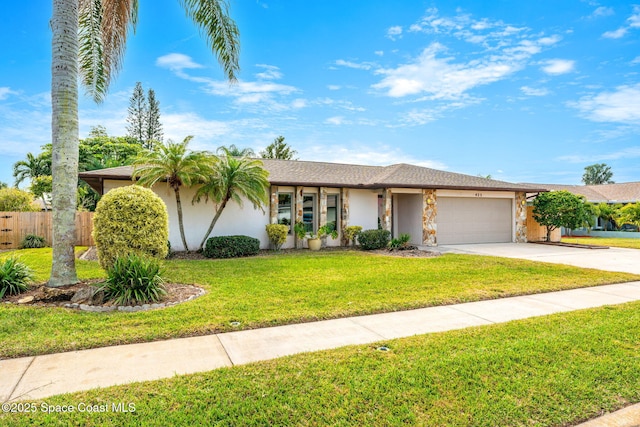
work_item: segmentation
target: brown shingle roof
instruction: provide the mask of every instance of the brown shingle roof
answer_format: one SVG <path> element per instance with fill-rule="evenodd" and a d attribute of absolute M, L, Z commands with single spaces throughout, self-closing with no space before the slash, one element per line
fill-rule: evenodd
<path fill-rule="evenodd" d="M 321 162 L 260 159 L 263 163 L 264 167 L 269 173 L 269 181 L 275 185 L 287 185 L 365 188 L 397 187 L 414 188 L 426 188 L 519 191 L 536 192 L 545 191 L 543 186 L 524 184 L 517 184 L 428 168 L 419 166 L 404 164 L 397 164 L 389 166 L 368 166 Z M 103 179 L 129 180 L 133 169 L 130 165 L 119 167 L 79 173 L 79 177 L 91 183 Z"/>
<path fill-rule="evenodd" d="M 631 182 L 627 183 L 594 185 L 570 185 L 548 184 L 541 184 L 538 186 L 552 190 L 564 190 L 569 191 L 575 194 L 582 195 L 590 202 L 597 203 L 633 203 L 640 200 L 640 182 Z"/>

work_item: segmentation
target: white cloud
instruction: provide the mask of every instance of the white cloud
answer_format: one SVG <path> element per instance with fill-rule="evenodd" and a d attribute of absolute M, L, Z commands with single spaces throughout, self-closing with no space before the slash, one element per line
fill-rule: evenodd
<path fill-rule="evenodd" d="M 231 132 L 233 127 L 228 123 L 216 120 L 205 119 L 196 113 L 190 112 L 185 113 L 163 114 L 162 117 L 163 130 L 166 138 L 176 141 L 182 141 L 187 135 L 195 135 L 194 148 L 201 149 L 195 146 L 205 140 L 209 140 L 220 139 L 220 137 Z"/>
<path fill-rule="evenodd" d="M 604 17 L 613 15 L 615 13 L 613 9 L 614 8 L 609 7 L 601 6 L 597 8 L 596 8 L 592 14 L 591 17 Z"/>
<path fill-rule="evenodd" d="M 297 99 L 295 99 L 291 104 L 292 108 L 297 109 L 305 108 L 308 104 L 307 100 L 299 98 Z"/>
<path fill-rule="evenodd" d="M 568 73 L 573 71 L 575 67 L 575 61 L 571 60 L 557 59 L 553 59 L 545 62 L 545 64 L 542 68 L 542 71 L 548 74 L 553 75 L 559 75 Z"/>
<path fill-rule="evenodd" d="M 17 94 L 18 92 L 13 91 L 8 87 L 0 87 L 0 100 L 4 100 L 8 98 L 11 95 Z"/>
<path fill-rule="evenodd" d="M 382 56 L 384 55 L 384 51 L 380 50 L 378 50 L 373 53 L 378 56 Z"/>
<path fill-rule="evenodd" d="M 401 163 L 405 163 L 442 170 L 448 169 L 448 165 L 436 160 L 432 160 L 414 156 L 404 153 L 401 149 L 384 144 L 363 144 L 356 143 L 347 145 L 312 145 L 308 148 L 300 151 L 301 159 L 318 161 L 367 165 L 384 166 Z"/>
<path fill-rule="evenodd" d="M 640 56 L 639 56 L 635 58 L 631 61 L 631 64 L 635 65 L 636 64 L 640 64 Z"/>
<path fill-rule="evenodd" d="M 187 69 L 191 69 L 204 68 L 203 65 L 197 63 L 189 56 L 184 54 L 178 53 L 171 53 L 157 58 L 156 63 L 157 66 L 168 69 L 175 72 L 179 72 Z"/>
<path fill-rule="evenodd" d="M 640 147 L 631 147 L 607 153 L 592 155 L 584 155 L 580 154 L 576 155 L 572 155 L 560 156 L 555 160 L 572 163 L 588 163 L 601 162 L 621 159 L 638 158 L 640 157 Z"/>
<path fill-rule="evenodd" d="M 520 88 L 523 93 L 528 96 L 536 96 L 536 97 L 549 95 L 548 94 L 550 93 L 548 89 L 544 88 L 534 88 L 527 86 L 523 86 Z"/>
<path fill-rule="evenodd" d="M 602 36 L 605 38 L 616 39 L 617 39 L 621 38 L 625 36 L 628 30 L 627 28 L 623 27 L 621 27 L 616 30 L 604 32 Z"/>
<path fill-rule="evenodd" d="M 633 85 L 618 86 L 614 92 L 602 92 L 598 94 L 583 97 L 579 101 L 570 103 L 568 105 L 578 109 L 587 119 L 598 122 L 612 122 L 636 125 L 640 125 L 640 84 Z"/>
<path fill-rule="evenodd" d="M 373 67 L 374 73 L 384 77 L 371 88 L 384 92 L 387 96 L 398 98 L 419 95 L 424 95 L 420 100 L 466 100 L 469 96 L 467 92 L 479 86 L 485 85 L 505 79 L 527 66 L 531 58 L 562 39 L 557 35 L 529 35 L 529 28 L 510 25 L 503 22 L 486 19 L 474 19 L 471 15 L 459 13 L 453 17 L 441 17 L 436 8 L 429 8 L 419 22 L 409 27 L 409 31 L 430 34 L 445 34 L 475 45 L 470 53 L 453 52 L 441 42 L 434 42 L 422 50 L 420 55 L 404 64 L 384 69 Z"/>
<path fill-rule="evenodd" d="M 403 30 L 401 26 L 391 26 L 387 31 L 387 32 L 386 36 L 392 40 L 396 40 L 397 38 L 401 38 Z"/>
<path fill-rule="evenodd" d="M 327 88 L 332 91 L 340 90 L 342 87 L 339 85 L 327 85 Z"/>
<path fill-rule="evenodd" d="M 380 69 L 375 72 L 385 76 L 380 82 L 373 85 L 374 89 L 385 91 L 388 96 L 396 98 L 424 93 L 431 95 L 433 99 L 456 99 L 460 97 L 467 91 L 477 86 L 486 84 L 500 80 L 521 68 L 522 66 L 517 59 L 522 53 L 515 52 L 505 57 L 489 57 L 464 63 L 453 63 L 453 57 L 438 58 L 437 54 L 446 50 L 440 43 L 432 43 L 429 47 L 425 48 L 421 54 L 414 62 L 400 66 L 394 69 Z M 525 53 L 526 58 L 531 55 Z"/>
<path fill-rule="evenodd" d="M 631 29 L 635 29 L 640 28 L 640 5 L 634 5 L 632 14 L 626 19 L 626 25 L 622 26 L 616 30 L 610 31 L 605 32 L 602 36 L 606 38 L 617 39 L 624 37 Z"/>
<path fill-rule="evenodd" d="M 333 117 L 327 118 L 324 123 L 326 124 L 337 125 L 349 124 L 352 122 L 347 122 L 343 116 L 335 116 Z"/>
<path fill-rule="evenodd" d="M 360 69 L 365 70 L 369 70 L 373 68 L 374 64 L 370 62 L 357 63 L 355 62 L 339 59 L 335 61 L 335 64 L 339 66 L 343 66 L 349 68 Z"/>
<path fill-rule="evenodd" d="M 281 79 L 283 75 L 280 71 L 279 67 L 263 64 L 258 64 L 255 66 L 266 69 L 264 71 L 255 75 L 258 79 L 265 80 L 274 80 Z"/>

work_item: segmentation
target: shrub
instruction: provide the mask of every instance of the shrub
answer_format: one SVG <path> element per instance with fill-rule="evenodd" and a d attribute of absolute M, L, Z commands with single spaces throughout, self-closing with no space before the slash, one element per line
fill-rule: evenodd
<path fill-rule="evenodd" d="M 42 248 L 46 246 L 46 242 L 44 237 L 32 234 L 27 234 L 21 242 L 20 247 L 25 249 L 28 248 Z"/>
<path fill-rule="evenodd" d="M 125 257 L 118 257 L 113 264 L 107 271 L 108 278 L 105 283 L 100 286 L 100 290 L 104 292 L 105 299 L 112 300 L 119 305 L 126 305 L 130 304 L 156 302 L 162 298 L 166 293 L 159 261 L 157 259 L 140 256 L 136 254 L 130 254 Z"/>
<path fill-rule="evenodd" d="M 400 234 L 398 238 L 394 238 L 389 242 L 388 247 L 391 249 L 404 249 L 409 246 L 409 242 L 411 238 L 409 234 L 403 233 L 404 234 Z"/>
<path fill-rule="evenodd" d="M 360 232 L 357 237 L 359 243 L 364 250 L 374 250 L 379 249 L 386 248 L 389 242 L 391 233 L 387 230 L 375 229 L 371 229 Z"/>
<path fill-rule="evenodd" d="M 362 226 L 348 226 L 344 228 L 343 235 L 348 245 L 349 244 L 354 245 L 356 241 L 356 239 L 358 235 L 362 230 Z"/>
<path fill-rule="evenodd" d="M 230 258 L 256 255 L 259 251 L 259 247 L 260 243 L 258 239 L 242 235 L 237 235 L 233 236 L 218 236 L 209 238 L 206 243 L 203 253 L 204 256 L 210 258 Z"/>
<path fill-rule="evenodd" d="M 5 294 L 10 295 L 16 295 L 27 290 L 29 283 L 33 282 L 34 276 L 32 270 L 23 263 L 19 262 L 16 258 L 8 258 L 1 262 L 0 263 L 0 299 L 4 297 Z"/>
<path fill-rule="evenodd" d="M 274 250 L 278 251 L 286 241 L 287 236 L 290 228 L 286 225 L 280 224 L 267 224 L 266 227 L 267 234 L 270 241 L 274 249 Z"/>
<path fill-rule="evenodd" d="M 113 189 L 105 194 L 98 203 L 93 219 L 93 237 L 95 241 L 99 260 L 102 267 L 107 270 L 114 264 L 117 257 L 125 258 L 132 253 L 142 256 L 149 256 L 161 259 L 166 257 L 168 252 L 168 216 L 166 206 L 162 200 L 151 190 L 135 185 Z"/>
<path fill-rule="evenodd" d="M 0 211 L 10 212 L 27 211 L 40 211 L 40 209 L 34 202 L 34 197 L 31 193 L 14 188 L 4 188 L 0 190 Z"/>

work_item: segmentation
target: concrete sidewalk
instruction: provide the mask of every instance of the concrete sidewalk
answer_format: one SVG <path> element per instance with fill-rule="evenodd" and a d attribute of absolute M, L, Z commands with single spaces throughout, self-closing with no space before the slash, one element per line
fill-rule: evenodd
<path fill-rule="evenodd" d="M 197 337 L 128 345 L 5 360 L 0 360 L 0 402 L 33 399 L 43 399 L 53 395 L 146 380 L 153 380 L 276 358 L 297 353 L 330 349 L 348 345 L 373 343 L 390 339 L 496 323 L 531 317 L 640 300 L 640 281 L 631 283 L 610 285 L 421 309 L 234 332 Z"/>

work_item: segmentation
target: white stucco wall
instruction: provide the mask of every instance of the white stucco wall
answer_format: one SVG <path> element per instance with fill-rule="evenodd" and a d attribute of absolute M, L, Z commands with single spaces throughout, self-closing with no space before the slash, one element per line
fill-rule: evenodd
<path fill-rule="evenodd" d="M 269 243 L 265 228 L 268 223 L 268 207 L 264 208 L 266 213 L 253 209 L 253 205 L 245 200 L 243 210 L 235 203 L 229 202 L 222 213 L 210 236 L 231 235 L 246 235 L 260 239 L 261 248 L 269 248 Z M 214 214 L 213 204 L 202 201 L 198 204 L 191 204 L 196 188 L 183 187 L 180 192 L 182 205 L 185 236 L 190 250 L 196 250 L 204 237 L 205 233 L 209 226 Z M 179 231 L 176 201 L 174 191 L 165 183 L 159 183 L 152 188 L 162 199 L 167 206 L 169 217 L 169 239 L 171 243 L 172 250 L 180 251 L 184 250 Z M 104 193 L 114 188 L 130 185 L 134 182 L 128 181 L 104 180 Z"/>
<path fill-rule="evenodd" d="M 370 190 L 350 189 L 349 192 L 349 225 L 358 225 L 363 227 L 363 230 L 378 228 L 378 192 Z"/>

